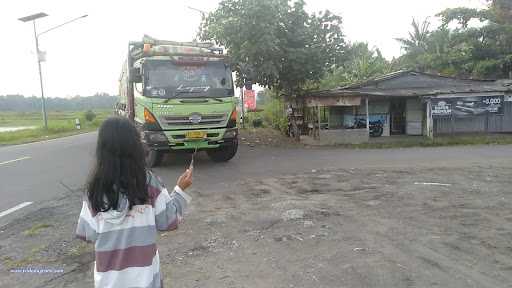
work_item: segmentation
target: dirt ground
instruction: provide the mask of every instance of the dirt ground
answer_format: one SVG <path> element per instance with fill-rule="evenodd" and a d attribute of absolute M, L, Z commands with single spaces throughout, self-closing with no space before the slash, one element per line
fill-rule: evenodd
<path fill-rule="evenodd" d="M 512 287 L 512 201 L 510 167 L 482 167 L 455 169 L 440 168 L 436 169 L 357 169 L 309 170 L 305 173 L 239 181 L 227 189 L 208 194 L 193 190 L 194 199 L 185 221 L 177 231 L 162 234 L 158 241 L 166 287 Z M 74 239 L 72 234 L 79 209 L 80 192 L 70 190 L 69 195 L 40 207 L 21 219 L 0 228 L 0 249 L 3 253 L 0 287 L 92 287 L 92 247 Z M 65 273 L 46 274 L 8 273 L 7 267 L 20 266 L 63 268 Z"/>
<path fill-rule="evenodd" d="M 169 284 L 177 287 L 512 287 L 512 213 L 509 209 L 512 197 L 505 188 L 512 184 L 509 169 L 495 169 L 491 174 L 488 169 L 472 168 L 456 171 L 443 169 L 429 170 L 355 170 L 315 171 L 300 175 L 292 175 L 240 183 L 236 190 L 217 193 L 210 197 L 202 198 L 191 211 L 186 227 L 172 237 L 172 243 L 167 243 L 166 235 L 162 239 L 168 249 L 164 255 Z M 428 185 L 423 182 L 437 182 L 451 186 Z"/>
<path fill-rule="evenodd" d="M 512 177 L 512 166 L 505 161 L 487 161 L 474 158 L 471 165 L 461 163 L 449 168 L 438 168 L 444 163 L 413 168 L 402 165 L 379 168 L 381 153 L 397 153 L 386 150 L 372 151 L 375 163 L 353 168 L 307 169 L 308 160 L 290 161 L 311 149 L 295 143 L 271 130 L 247 130 L 242 132 L 240 158 L 229 165 L 213 164 L 200 157 L 197 167 L 202 173 L 202 180 L 195 184 L 190 192 L 194 199 L 184 222 L 178 230 L 161 234 L 158 241 L 165 287 L 209 287 L 508 287 L 512 287 Z M 74 231 L 81 203 L 81 190 L 67 187 L 67 193 L 54 201 L 33 204 L 26 214 L 0 227 L 0 287 L 92 287 L 93 254 L 92 246 L 74 238 Z M 169 187 L 190 157 L 186 156 L 178 165 L 172 156 L 160 170 Z M 14 273 L 9 271 L 15 267 L 63 270 L 57 273 Z M 349 166 L 362 154 L 354 154 L 345 158 Z M 267 167 L 268 173 L 256 172 Z M 450 149 L 438 153 L 449 155 Z M 278 161 L 279 154 L 288 154 Z M 349 154 L 348 149 L 337 152 Z M 249 169 L 243 166 L 252 165 L 256 167 Z"/>
<path fill-rule="evenodd" d="M 240 140 L 242 145 L 246 145 L 250 147 L 262 146 L 275 147 L 283 147 L 287 148 L 294 147 L 305 147 L 305 145 L 298 143 L 291 138 L 284 136 L 281 132 L 274 129 L 268 128 L 249 128 L 245 129 L 240 129 Z"/>

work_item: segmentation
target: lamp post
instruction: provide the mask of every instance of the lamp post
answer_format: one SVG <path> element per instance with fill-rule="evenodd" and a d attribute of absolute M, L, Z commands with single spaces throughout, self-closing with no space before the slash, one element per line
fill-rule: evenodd
<path fill-rule="evenodd" d="M 187 8 L 200 13 L 201 15 L 202 22 L 205 18 L 208 13 L 200 9 L 195 8 L 190 6 L 187 6 Z M 194 41 L 197 41 L 199 37 L 199 33 L 197 33 L 195 38 Z M 200 27 L 199 30 L 200 32 Z"/>
<path fill-rule="evenodd" d="M 208 13 L 203 10 L 189 6 L 186 7 L 188 8 L 195 11 L 199 12 L 202 16 L 203 17 L 205 17 Z"/>
<path fill-rule="evenodd" d="M 73 19 L 64 23 L 53 27 L 38 34 L 36 28 L 36 20 L 47 16 L 49 15 L 43 12 L 31 15 L 17 19 L 23 22 L 33 21 L 33 26 L 35 41 L 37 57 L 39 76 L 41 93 L 42 107 L 44 126 L 46 130 L 48 129 L 46 107 L 44 93 L 42 73 L 41 66 L 41 62 L 45 62 L 45 56 L 43 52 L 39 50 L 39 37 L 43 34 L 67 24 L 75 21 L 79 19 L 87 17 L 89 15 L 83 15 L 79 17 Z"/>

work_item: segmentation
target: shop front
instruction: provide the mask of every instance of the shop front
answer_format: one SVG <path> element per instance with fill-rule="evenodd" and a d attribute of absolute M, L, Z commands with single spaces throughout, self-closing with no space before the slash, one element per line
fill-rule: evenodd
<path fill-rule="evenodd" d="M 330 143 L 356 143 L 367 142 L 370 137 L 385 137 L 397 135 L 424 136 L 463 133 L 503 133 L 512 132 L 512 81 L 502 80 L 498 81 L 466 79 L 460 79 L 412 71 L 400 71 L 361 83 L 335 89 L 312 92 L 303 99 L 309 116 L 307 120 L 311 132 L 309 136 L 315 139 L 322 139 L 322 135 L 328 138 Z M 332 135 L 336 135 L 336 141 L 332 140 Z"/>

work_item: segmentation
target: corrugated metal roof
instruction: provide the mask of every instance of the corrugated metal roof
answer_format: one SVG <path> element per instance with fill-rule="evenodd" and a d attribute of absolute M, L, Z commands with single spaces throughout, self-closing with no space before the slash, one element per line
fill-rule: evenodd
<path fill-rule="evenodd" d="M 310 92 L 308 96 L 318 97 L 319 96 L 344 96 L 353 95 L 383 97 L 388 97 L 392 96 L 397 97 L 432 96 L 443 94 L 474 93 L 501 92 L 512 91 L 512 80 L 497 80 L 463 79 L 431 74 L 427 73 L 407 70 L 395 72 L 358 83 L 328 90 L 316 91 Z"/>

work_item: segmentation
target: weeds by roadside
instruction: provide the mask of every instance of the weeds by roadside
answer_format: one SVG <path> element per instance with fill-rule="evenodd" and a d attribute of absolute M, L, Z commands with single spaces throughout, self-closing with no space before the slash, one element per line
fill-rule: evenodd
<path fill-rule="evenodd" d="M 23 267 L 27 267 L 27 266 L 39 264 L 42 259 L 38 256 L 40 252 L 46 248 L 46 245 L 40 245 L 30 249 L 30 251 L 27 255 L 20 258 L 16 259 L 10 256 L 7 256 L 3 257 L 3 265 L 8 269 L 18 268 Z"/>
<path fill-rule="evenodd" d="M 466 134 L 468 135 L 446 136 L 439 136 L 432 139 L 426 137 L 420 136 L 388 137 L 371 138 L 369 143 L 357 144 L 343 144 L 337 145 L 334 147 L 350 149 L 384 149 L 401 148 L 424 147 L 459 146 L 460 145 L 503 145 L 512 144 L 512 134 Z M 241 130 L 241 143 L 251 146 L 260 146 L 293 147 L 308 146 L 304 144 L 296 142 L 292 139 L 283 135 L 280 131 L 270 128 L 254 128 L 250 127 Z"/>
<path fill-rule="evenodd" d="M 432 139 L 426 137 L 418 136 L 402 137 L 395 139 L 386 137 L 372 141 L 373 139 L 368 143 L 360 144 L 354 144 L 338 145 L 338 147 L 369 149 L 382 149 L 397 148 L 420 147 L 431 147 L 469 145 L 503 145 L 512 144 L 512 134 L 468 134 L 466 135 L 444 136 L 439 136 Z"/>
<path fill-rule="evenodd" d="M 51 226 L 53 225 L 42 223 L 40 223 L 33 226 L 29 229 L 23 232 L 24 235 L 27 236 L 34 236 L 38 234 L 40 230 L 47 228 L 53 227 Z"/>

